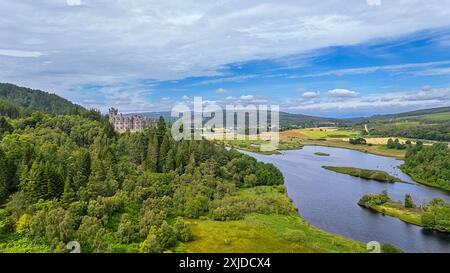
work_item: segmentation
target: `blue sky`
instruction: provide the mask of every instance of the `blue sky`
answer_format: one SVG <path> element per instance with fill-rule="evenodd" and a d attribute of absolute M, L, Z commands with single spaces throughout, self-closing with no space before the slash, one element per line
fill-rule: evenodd
<path fill-rule="evenodd" d="M 194 96 L 201 96 L 206 102 L 221 104 L 278 104 L 283 111 L 333 117 L 348 117 L 405 111 L 431 107 L 450 106 L 450 1 L 382 0 L 379 5 L 369 5 L 366 0 L 349 0 L 345 5 L 336 0 L 312 1 L 183 1 L 179 0 L 159 1 L 45 0 L 38 4 L 24 1 L 0 0 L 0 82 L 9 82 L 54 92 L 89 108 L 93 107 L 105 111 L 112 105 L 125 112 L 160 111 L 169 110 L 178 102 L 191 103 Z"/>

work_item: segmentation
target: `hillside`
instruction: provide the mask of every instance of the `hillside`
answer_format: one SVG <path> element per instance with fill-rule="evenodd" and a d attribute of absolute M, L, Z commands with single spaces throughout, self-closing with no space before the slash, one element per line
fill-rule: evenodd
<path fill-rule="evenodd" d="M 284 112 L 280 112 L 280 125 L 282 129 L 288 129 L 302 127 L 330 126 L 335 126 L 341 124 L 342 120 L 338 119 L 318 117 L 299 114 L 295 114 Z M 167 111 L 165 112 L 154 112 L 142 113 L 146 116 L 154 118 L 159 118 L 159 116 L 163 116 L 167 120 L 175 120 L 176 118 L 171 118 L 171 112 Z M 224 114 L 224 124 L 226 124 L 226 117 Z M 270 118 L 270 112 L 269 114 L 269 120 Z"/>
<path fill-rule="evenodd" d="M 383 115 L 376 115 L 366 118 L 358 118 L 345 120 L 345 124 L 348 126 L 352 126 L 363 131 L 363 125 L 367 124 L 368 126 L 370 135 L 393 137 L 402 137 L 427 140 L 444 141 L 450 141 L 450 107 L 442 107 L 440 108 L 436 108 L 419 110 L 395 114 Z"/>
<path fill-rule="evenodd" d="M 53 94 L 39 90 L 35 90 L 6 83 L 0 83 L 0 115 L 4 115 L 12 117 L 17 117 L 25 115 L 33 111 L 39 111 L 56 114 L 62 114 L 77 113 L 85 109 L 80 106 L 75 104 L 55 94 Z"/>
<path fill-rule="evenodd" d="M 370 117 L 362 118 L 356 118 L 344 120 L 348 123 L 358 124 L 367 123 L 385 123 L 412 121 L 418 121 L 426 123 L 444 123 L 450 121 L 450 107 L 440 107 L 442 108 L 437 108 L 423 109 L 414 111 L 383 115 L 374 115 Z"/>

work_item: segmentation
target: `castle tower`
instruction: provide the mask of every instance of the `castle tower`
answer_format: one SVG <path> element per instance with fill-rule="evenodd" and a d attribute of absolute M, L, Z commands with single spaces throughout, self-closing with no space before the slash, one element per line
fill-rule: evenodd
<path fill-rule="evenodd" d="M 142 115 L 125 115 L 119 114 L 118 108 L 111 107 L 109 110 L 109 119 L 110 123 L 114 126 L 115 131 L 120 132 L 118 133 L 123 133 L 127 131 L 134 132 L 138 132 L 142 131 L 146 128 L 153 127 L 156 125 L 155 121 Z"/>

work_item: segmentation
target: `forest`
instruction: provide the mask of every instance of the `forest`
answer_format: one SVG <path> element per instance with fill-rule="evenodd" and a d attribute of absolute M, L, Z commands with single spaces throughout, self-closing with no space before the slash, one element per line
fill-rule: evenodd
<path fill-rule="evenodd" d="M 234 195 L 240 189 L 264 186 L 283 185 L 283 177 L 280 171 L 272 165 L 259 162 L 234 150 L 228 150 L 222 145 L 204 140 L 175 142 L 170 136 L 170 126 L 161 117 L 157 127 L 140 133 L 116 134 L 104 115 L 92 110 L 76 115 L 58 115 L 34 111 L 30 116 L 18 118 L 1 117 L 0 123 L 0 252 L 67 252 L 66 245 L 69 241 L 79 241 L 83 252 L 161 252 L 169 250 L 181 243 L 192 240 L 192 233 L 184 219 L 206 218 L 218 220 L 241 219 L 246 213 L 259 212 L 263 213 L 292 214 L 291 207 L 285 207 L 273 200 L 253 199 L 240 199 Z"/>
<path fill-rule="evenodd" d="M 402 170 L 412 176 L 416 181 L 427 185 L 444 189 L 450 190 L 450 149 L 446 143 L 437 143 L 431 146 L 426 146 L 419 142 L 415 145 L 408 145 L 406 153 L 406 158 L 405 163 L 401 167 Z"/>
<path fill-rule="evenodd" d="M 393 137 L 393 136 L 410 138 L 431 140 L 440 141 L 450 141 L 450 122 L 444 122 L 446 123 L 432 124 L 422 124 L 424 123 L 416 124 L 412 123 L 411 125 L 406 124 L 404 125 L 400 125 L 393 123 L 381 125 L 376 125 L 370 129 L 370 135 L 376 135 Z"/>
<path fill-rule="evenodd" d="M 12 118 L 16 118 L 29 116 L 36 111 L 58 114 L 79 114 L 87 111 L 84 108 L 54 94 L 38 90 L 35 90 L 10 84 L 0 83 L 0 116 L 6 116 Z"/>

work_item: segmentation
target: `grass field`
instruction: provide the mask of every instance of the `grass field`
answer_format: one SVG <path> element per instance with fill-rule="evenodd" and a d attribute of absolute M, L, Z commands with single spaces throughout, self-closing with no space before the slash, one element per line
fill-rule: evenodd
<path fill-rule="evenodd" d="M 355 137 L 359 135 L 359 132 L 351 130 L 343 130 L 335 128 L 307 128 L 303 129 L 293 130 L 293 131 L 306 137 L 310 139 L 315 139 L 336 138 L 350 138 Z"/>
<path fill-rule="evenodd" d="M 421 216 L 422 212 L 418 209 L 407 209 L 400 204 L 388 202 L 388 203 L 378 206 L 374 206 L 371 208 L 383 214 L 390 216 L 395 217 L 405 222 L 416 225 L 421 226 L 422 226 L 421 220 Z"/>
<path fill-rule="evenodd" d="M 297 141 L 292 141 L 287 139 L 285 140 L 280 140 L 278 145 L 277 150 L 271 151 L 261 151 L 261 145 L 270 142 L 263 140 L 227 140 L 223 143 L 227 146 L 242 150 L 263 154 L 269 155 L 274 154 L 279 154 L 281 149 L 282 150 L 302 149 L 303 145 Z"/>
<path fill-rule="evenodd" d="M 404 206 L 401 202 L 397 202 L 393 200 L 389 200 L 389 201 L 380 205 L 368 203 L 362 204 L 359 201 L 359 204 L 365 207 L 386 215 L 397 218 L 405 222 L 416 225 L 422 226 L 422 215 L 423 211 L 419 208 L 411 208 L 409 209 L 404 207 Z"/>
<path fill-rule="evenodd" d="M 445 122 L 450 120 L 450 112 L 445 112 L 441 113 L 438 113 L 430 114 L 414 117 L 408 117 L 408 119 L 415 119 L 424 121 L 429 122 Z"/>
<path fill-rule="evenodd" d="M 305 146 L 309 145 L 314 146 L 320 146 L 340 148 L 355 150 L 362 152 L 385 156 L 394 157 L 400 159 L 404 159 L 405 154 L 405 150 L 388 149 L 385 145 L 378 144 L 368 145 L 353 145 L 341 138 L 312 139 L 307 137 L 299 130 L 291 130 L 280 132 L 280 140 L 288 140 L 292 142 L 296 142 L 300 144 Z M 307 130 L 306 128 L 301 130 Z"/>
<path fill-rule="evenodd" d="M 251 252 L 266 253 L 270 252 L 281 253 L 318 253 L 334 252 L 338 253 L 345 252 L 366 252 L 364 244 L 336 235 L 327 233 L 312 226 L 298 216 L 274 215 L 250 214 L 242 220 L 232 221 L 190 220 L 190 224 L 194 235 L 194 240 L 181 247 L 189 252 L 200 253 L 208 252 L 221 253 L 247 253 Z"/>
<path fill-rule="evenodd" d="M 235 195 L 240 200 L 245 200 L 246 206 L 241 202 L 234 202 L 230 204 L 234 210 L 245 207 L 247 214 L 243 214 L 239 220 L 219 221 L 209 219 L 187 219 L 194 236 L 194 241 L 179 245 L 174 251 L 179 252 L 192 252 L 196 253 L 213 252 L 232 252 L 243 253 L 256 252 L 263 253 L 267 252 L 284 253 L 298 252 L 302 253 L 317 252 L 365 252 L 365 244 L 320 230 L 312 226 L 299 215 L 296 208 L 282 186 L 263 186 L 254 188 L 240 189 Z"/>

